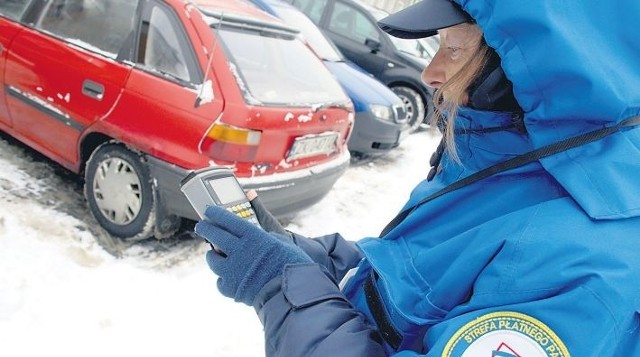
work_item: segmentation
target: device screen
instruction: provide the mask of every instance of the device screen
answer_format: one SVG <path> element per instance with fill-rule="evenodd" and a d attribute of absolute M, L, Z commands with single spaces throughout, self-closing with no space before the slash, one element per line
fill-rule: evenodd
<path fill-rule="evenodd" d="M 237 184 L 234 177 L 228 176 L 229 177 L 219 178 L 214 180 L 210 180 L 207 182 L 213 190 L 220 200 L 220 204 L 225 204 L 246 199 L 245 193 L 243 191 L 240 185 Z M 212 182 L 215 181 L 215 184 Z"/>

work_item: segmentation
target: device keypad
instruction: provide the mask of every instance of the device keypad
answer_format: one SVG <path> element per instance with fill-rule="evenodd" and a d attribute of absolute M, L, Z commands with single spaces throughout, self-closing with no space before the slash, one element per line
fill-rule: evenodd
<path fill-rule="evenodd" d="M 241 218 L 245 219 L 254 224 L 259 226 L 259 223 L 257 219 L 254 211 L 251 206 L 252 205 L 248 202 L 243 203 L 227 207 L 226 209 L 230 212 L 235 214 Z"/>

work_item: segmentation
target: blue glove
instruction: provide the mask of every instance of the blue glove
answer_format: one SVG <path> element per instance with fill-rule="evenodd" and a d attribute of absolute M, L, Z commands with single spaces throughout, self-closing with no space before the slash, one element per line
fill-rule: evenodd
<path fill-rule="evenodd" d="M 205 213 L 207 219 L 196 224 L 195 233 L 202 237 L 218 249 L 221 253 L 211 250 L 206 253 L 206 260 L 211 270 L 219 276 L 217 284 L 220 292 L 225 296 L 232 298 L 236 301 L 252 306 L 256 296 L 266 283 L 281 274 L 284 267 L 289 264 L 308 263 L 313 261 L 305 253 L 288 239 L 283 239 L 269 233 L 247 221 L 242 219 L 220 207 L 210 206 Z"/>

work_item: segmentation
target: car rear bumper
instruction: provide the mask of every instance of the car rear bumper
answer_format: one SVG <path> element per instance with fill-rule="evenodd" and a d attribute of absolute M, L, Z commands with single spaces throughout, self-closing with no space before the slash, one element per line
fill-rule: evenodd
<path fill-rule="evenodd" d="M 404 137 L 403 132 L 406 125 L 403 123 L 396 123 L 379 119 L 369 112 L 358 112 L 355 116 L 353 131 L 348 143 L 349 151 L 367 155 L 385 153 L 398 146 Z"/>
<path fill-rule="evenodd" d="M 257 191 L 262 201 L 272 214 L 279 218 L 292 217 L 299 211 L 316 203 L 328 193 L 338 179 L 342 176 L 349 166 L 350 158 L 350 153 L 346 150 L 340 156 L 330 162 L 294 172 L 280 173 L 272 175 L 238 179 L 245 190 L 253 189 Z M 157 224 L 162 225 L 163 216 L 173 215 L 193 220 L 199 220 L 198 215 L 180 190 L 180 181 L 192 171 L 177 166 L 151 156 L 147 156 L 147 160 L 154 185 L 156 189 L 158 220 Z"/>
<path fill-rule="evenodd" d="M 272 214 L 279 218 L 292 217 L 301 210 L 309 207 L 321 200 L 331 189 L 335 183 L 349 167 L 350 157 L 349 151 L 345 150 L 339 157 L 327 163 L 298 171 L 251 178 L 239 178 L 239 181 L 245 190 L 254 189 L 260 196 L 262 201 Z"/>

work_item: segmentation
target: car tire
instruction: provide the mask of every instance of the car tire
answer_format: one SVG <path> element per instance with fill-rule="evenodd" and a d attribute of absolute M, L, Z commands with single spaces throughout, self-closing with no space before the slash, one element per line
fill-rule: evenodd
<path fill-rule="evenodd" d="M 141 155 L 129 150 L 123 145 L 111 142 L 100 146 L 93 152 L 86 165 L 85 176 L 85 195 L 90 211 L 102 227 L 111 235 L 127 240 L 140 240 L 150 237 L 154 231 L 155 217 L 155 198 L 148 168 Z"/>
<path fill-rule="evenodd" d="M 433 100 L 431 96 L 430 95 L 427 99 L 427 105 L 425 105 L 425 108 L 426 112 L 423 120 L 419 127 L 419 130 L 429 130 L 431 129 L 432 117 L 434 114 L 435 110 Z"/>
<path fill-rule="evenodd" d="M 392 91 L 401 99 L 405 106 L 408 116 L 408 120 L 409 132 L 415 132 L 421 125 L 425 117 L 425 106 L 424 101 L 420 94 L 415 90 L 409 87 L 399 85 L 391 87 Z"/>

